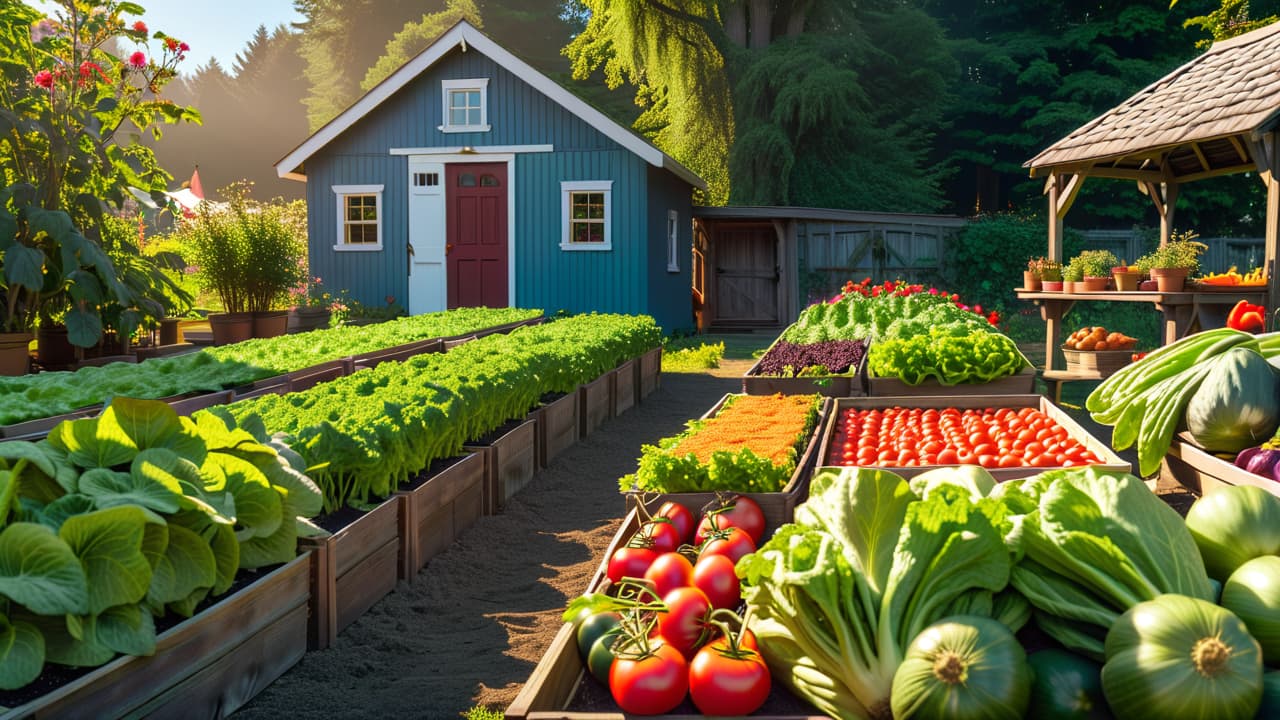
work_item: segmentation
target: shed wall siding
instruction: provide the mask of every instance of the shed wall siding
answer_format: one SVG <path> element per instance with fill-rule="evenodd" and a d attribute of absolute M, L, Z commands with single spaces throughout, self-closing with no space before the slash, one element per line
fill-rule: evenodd
<path fill-rule="evenodd" d="M 380 306 L 389 295 L 407 307 L 407 158 L 389 155 L 390 149 L 474 146 L 553 145 L 554 152 L 516 153 L 513 171 L 514 209 L 515 304 L 548 310 L 654 313 L 664 326 L 687 327 L 689 287 L 688 260 L 682 259 L 681 274 L 666 274 L 665 213 L 672 199 L 649 200 L 647 196 L 655 177 L 665 184 L 660 190 L 684 198 L 679 208 L 683 225 L 690 216 L 690 187 L 669 173 L 651 166 L 480 53 L 455 50 L 307 161 L 307 190 L 312 268 L 330 292 L 348 288 L 354 300 Z M 561 181 L 612 180 L 611 213 L 612 251 L 561 251 Z M 335 252 L 336 208 L 333 184 L 385 184 L 382 252 Z M 442 133 L 441 79 L 488 78 L 488 133 Z"/>
<path fill-rule="evenodd" d="M 645 238 L 646 249 L 645 270 L 648 276 L 648 312 L 654 316 L 665 332 L 693 329 L 695 325 L 692 314 L 692 188 L 672 175 L 657 168 L 648 166 L 648 231 Z M 669 209 L 678 212 L 678 272 L 668 272 L 667 221 Z"/>

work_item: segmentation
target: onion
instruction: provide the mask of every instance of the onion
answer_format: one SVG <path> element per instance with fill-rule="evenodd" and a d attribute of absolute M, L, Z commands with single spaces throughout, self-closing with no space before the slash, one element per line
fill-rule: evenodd
<path fill-rule="evenodd" d="M 1228 579 L 1223 589 L 1221 605 L 1232 611 L 1244 621 L 1250 633 L 1260 643 L 1265 661 L 1268 665 L 1280 664 L 1280 557 L 1272 555 L 1255 558 L 1241 565 Z"/>
<path fill-rule="evenodd" d="M 1241 565 L 1255 557 L 1280 554 L 1280 498 L 1254 486 L 1232 486 L 1209 493 L 1196 502 L 1187 514 L 1186 525 L 1199 549 L 1209 576 L 1224 581 Z"/>

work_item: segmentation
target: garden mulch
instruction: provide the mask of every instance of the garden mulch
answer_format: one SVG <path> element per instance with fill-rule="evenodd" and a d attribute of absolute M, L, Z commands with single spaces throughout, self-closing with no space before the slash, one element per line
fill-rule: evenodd
<path fill-rule="evenodd" d="M 560 627 L 560 615 L 569 599 L 584 592 L 626 510 L 616 479 L 635 470 L 641 446 L 682 431 L 687 420 L 700 416 L 725 393 L 740 390 L 740 378 L 752 361 L 727 361 L 713 374 L 663 374 L 661 387 L 630 410 L 559 455 L 496 516 L 485 517 L 444 552 L 432 559 L 411 584 L 404 582 L 336 638 L 332 648 L 308 653 L 303 660 L 236 714 L 236 718 L 329 718 L 352 717 L 455 718 L 476 704 L 504 709 L 515 697 Z"/>

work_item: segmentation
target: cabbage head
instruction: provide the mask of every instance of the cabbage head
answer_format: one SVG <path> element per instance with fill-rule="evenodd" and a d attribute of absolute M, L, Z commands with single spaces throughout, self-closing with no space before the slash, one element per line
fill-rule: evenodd
<path fill-rule="evenodd" d="M 1186 410 L 1186 426 L 1196 444 L 1212 452 L 1233 453 L 1261 444 L 1273 436 L 1280 421 L 1280 381 L 1274 368 L 1255 350 L 1236 347 L 1225 352 L 1214 368 L 1206 376 L 1190 400 Z"/>

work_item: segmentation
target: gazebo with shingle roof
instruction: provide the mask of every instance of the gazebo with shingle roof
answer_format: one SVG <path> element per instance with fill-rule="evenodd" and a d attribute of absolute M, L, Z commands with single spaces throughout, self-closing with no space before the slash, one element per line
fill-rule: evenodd
<path fill-rule="evenodd" d="M 1268 279 L 1268 306 L 1275 307 L 1280 291 L 1275 265 L 1280 224 L 1280 182 L 1275 175 L 1280 166 L 1280 143 L 1276 143 L 1280 121 L 1280 22 L 1219 43 L 1112 109 L 1064 137 L 1024 164 L 1033 177 L 1045 177 L 1052 217 L 1049 227 L 1049 257 L 1062 260 L 1062 221 L 1086 176 L 1133 180 L 1154 203 L 1161 217 L 1161 244 L 1169 241 L 1179 184 L 1238 172 L 1256 172 L 1268 188 L 1264 265 Z"/>

